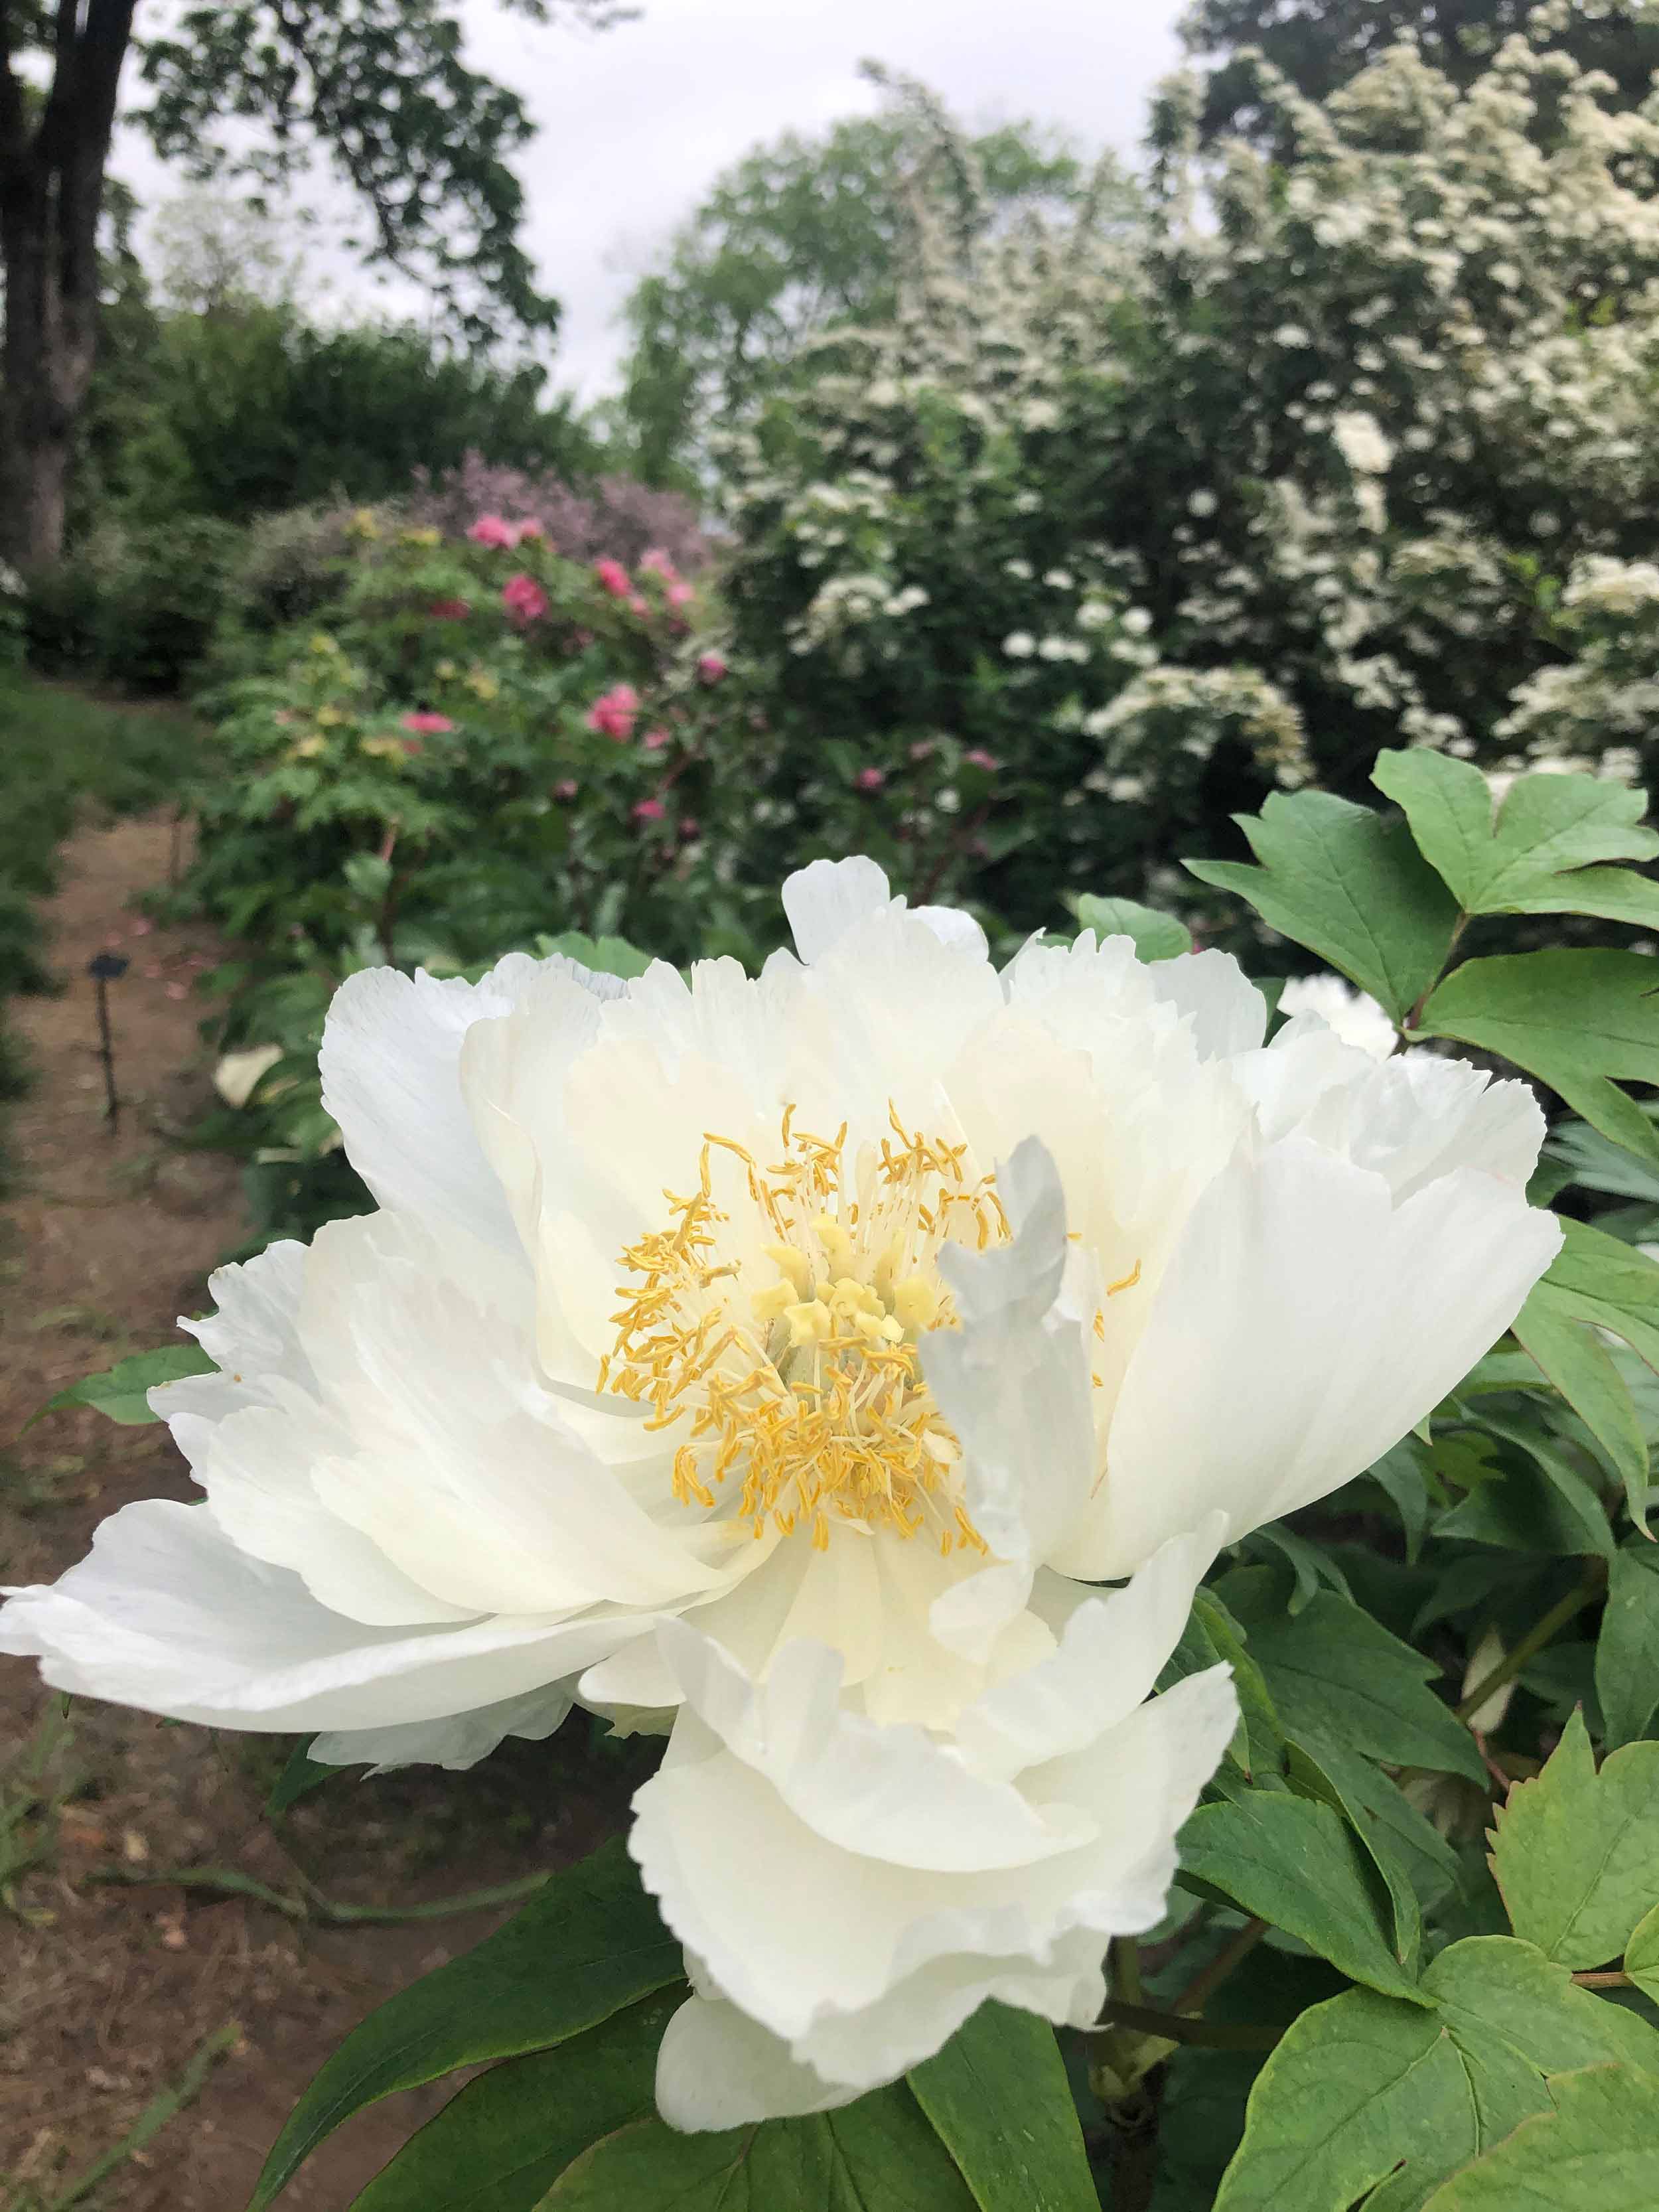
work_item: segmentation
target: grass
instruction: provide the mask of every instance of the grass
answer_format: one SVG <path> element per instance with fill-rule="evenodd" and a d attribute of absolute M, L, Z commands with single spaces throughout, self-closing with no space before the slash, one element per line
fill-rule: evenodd
<path fill-rule="evenodd" d="M 36 905 L 55 888 L 58 849 L 88 804 L 115 815 L 137 811 L 163 801 L 189 778 L 199 763 L 201 741 L 196 725 L 177 711 L 137 710 L 34 678 L 21 668 L 0 665 L 0 1102 L 19 1096 L 27 1084 L 27 1065 L 4 1015 L 5 1002 L 18 994 L 51 989 L 53 981 L 42 965 Z M 0 1190 L 8 1180 L 3 1142 L 0 1140 Z"/>

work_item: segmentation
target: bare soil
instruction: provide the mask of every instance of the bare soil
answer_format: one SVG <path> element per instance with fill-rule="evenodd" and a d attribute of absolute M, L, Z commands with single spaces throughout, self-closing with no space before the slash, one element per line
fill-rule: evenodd
<path fill-rule="evenodd" d="M 611 1827 L 633 1776 L 623 1757 L 592 1743 L 578 1718 L 547 1747 L 513 1746 L 468 1777 L 425 1772 L 334 1782 L 276 1820 L 264 1808 L 288 1741 L 227 1736 L 46 1693 L 31 1662 L 0 1658 L 0 2212 L 49 2212 L 71 2200 L 92 2212 L 240 2212 L 280 2124 L 316 2068 L 347 2030 L 389 1994 L 488 1934 L 499 1912 L 372 1928 L 319 1925 L 246 1898 L 147 1878 L 167 1869 L 236 1873 L 295 1895 L 301 1875 L 332 1899 L 400 1905 L 450 1896 L 571 1861 Z M 82 830 L 66 848 L 60 890 L 45 914 L 63 995 L 15 1004 L 39 1078 L 11 1121 L 20 1187 L 0 1212 L 0 1581 L 50 1580 L 82 1554 L 97 1520 L 134 1498 L 193 1495 L 186 1469 L 161 1427 L 117 1428 L 90 1410 L 65 1412 L 23 1425 L 50 1395 L 86 1373 L 169 1340 L 178 1314 L 204 1310 L 208 1272 L 247 1234 L 236 1160 L 190 1146 L 187 1133 L 209 1102 L 211 1056 L 198 1031 L 210 1008 L 192 986 L 222 951 L 205 930 L 151 925 L 136 902 L 167 875 L 172 824 L 162 816 Z M 339 2212 L 447 2092 L 437 2087 L 389 2100 L 347 2125 L 301 2172 L 282 2202 L 296 2212 Z M 238 2032 L 192 2101 L 85 2197 L 73 2184 L 124 2141 L 152 2100 L 179 2081 L 206 2040 L 234 2023 Z M 111 989 L 120 1119 L 108 1127 L 88 957 L 107 949 L 131 963 Z"/>

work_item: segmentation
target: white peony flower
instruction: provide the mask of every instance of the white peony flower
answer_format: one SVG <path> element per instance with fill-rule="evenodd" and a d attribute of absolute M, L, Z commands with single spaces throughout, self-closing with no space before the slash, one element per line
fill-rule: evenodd
<path fill-rule="evenodd" d="M 1531 1092 L 1448 1059 L 1374 1059 L 1304 1022 L 1262 1050 L 1264 1003 L 1230 958 L 1211 951 L 1145 965 L 1125 939 L 1027 949 L 1000 975 L 965 915 L 908 912 L 872 862 L 816 863 L 785 886 L 798 946 L 750 980 L 729 959 L 622 981 L 514 955 L 477 986 L 371 970 L 337 994 L 322 1049 L 325 1099 L 382 1210 L 218 1273 L 216 1316 L 190 1326 L 222 1370 L 156 1393 L 207 1503 L 132 1506 L 105 1523 L 88 1561 L 0 1614 L 0 1649 L 40 1654 L 54 1684 L 216 1724 L 343 1731 L 450 1718 L 581 1674 L 580 1694 L 600 1711 L 672 1708 L 683 1694 L 649 1631 L 683 1612 L 756 1674 L 793 1637 L 830 1642 L 874 1718 L 945 1726 L 995 1678 L 1052 1650 L 1042 1576 L 1121 1577 L 1218 1507 L 1234 1536 L 1338 1487 L 1406 1432 L 1504 1329 L 1559 1244 L 1557 1224 L 1523 1198 L 1543 1129 Z M 1043 1301 L 1030 1391 L 964 1321 L 963 1253 L 985 1249 L 999 1269 L 1034 1268 Z M 1033 1328 L 1034 1289 L 1002 1326 Z"/>
<path fill-rule="evenodd" d="M 1358 990 L 1337 975 L 1326 973 L 1288 979 L 1280 994 L 1279 1010 L 1285 1017 L 1314 1016 L 1346 1044 L 1382 1060 L 1393 1054 L 1400 1040 L 1393 1023 L 1382 1006 L 1369 994 Z"/>
<path fill-rule="evenodd" d="M 700 1977 L 694 2026 L 664 2048 L 662 2105 L 684 2125 L 840 2101 L 926 2056 L 986 1994 L 1074 2021 L 1097 2002 L 1102 1939 L 1158 1917 L 1177 1829 L 1233 1725 L 1231 1689 L 1205 1678 L 1143 1705 L 1215 1545 L 1326 1494 L 1370 1463 L 1435 1404 L 1508 1324 L 1560 1239 L 1523 1196 L 1544 1127 L 1529 1091 L 1447 1059 L 1375 1059 L 1305 1018 L 1264 1048 L 1265 1004 L 1231 959 L 1213 951 L 1143 964 L 1127 938 L 1027 948 L 1000 974 L 967 915 L 906 908 L 871 861 L 816 862 L 784 887 L 796 945 L 751 980 L 728 959 L 623 981 L 514 955 L 477 985 L 373 970 L 341 989 L 324 1039 L 325 1098 L 381 1210 L 219 1273 L 216 1315 L 191 1327 L 221 1370 L 155 1391 L 206 1502 L 128 1506 L 57 1585 L 15 1591 L 0 1617 L 0 1650 L 38 1656 L 50 1684 L 215 1725 L 319 1732 L 318 1757 L 466 1765 L 507 1735 L 545 1735 L 574 1696 L 623 1726 L 675 1727 L 664 1771 L 640 1796 L 635 1854 Z"/>

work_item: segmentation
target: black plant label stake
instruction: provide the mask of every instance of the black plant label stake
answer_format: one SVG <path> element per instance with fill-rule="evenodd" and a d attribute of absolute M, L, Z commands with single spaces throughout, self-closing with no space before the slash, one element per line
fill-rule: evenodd
<path fill-rule="evenodd" d="M 115 1079 L 112 1035 L 108 1003 L 108 984 L 125 973 L 130 964 L 126 957 L 106 951 L 95 956 L 88 964 L 88 973 L 94 980 L 100 1039 L 100 1054 L 104 1068 L 106 1098 L 105 1115 L 112 1136 L 117 1132 L 120 1103 Z"/>

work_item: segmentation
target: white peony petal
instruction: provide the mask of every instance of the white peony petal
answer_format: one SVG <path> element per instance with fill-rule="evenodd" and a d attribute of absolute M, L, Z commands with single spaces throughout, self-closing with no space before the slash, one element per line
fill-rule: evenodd
<path fill-rule="evenodd" d="M 1553 1217 L 1528 1207 L 1520 1188 L 1473 1170 L 1439 1178 L 1396 1211 L 1387 1182 L 1297 1136 L 1252 1158 L 1243 1152 L 1195 1206 L 1127 1368 L 1111 1425 L 1105 1480 L 1084 1523 L 1051 1564 L 1089 1579 L 1127 1574 L 1170 1536 L 1219 1507 L 1237 1534 L 1328 1493 L 1363 1470 L 1419 1421 L 1503 1332 L 1560 1245 Z"/>
<path fill-rule="evenodd" d="M 787 878 L 782 889 L 782 902 L 801 963 L 815 965 L 842 936 L 860 921 L 886 908 L 892 897 L 886 876 L 876 863 L 864 856 L 854 856 L 838 860 L 819 859 Z"/>
<path fill-rule="evenodd" d="M 1052 1158 L 1036 1139 L 1027 1140 L 999 1171 L 999 1186 L 1014 1241 L 981 1252 L 949 1245 L 939 1253 L 939 1267 L 954 1294 L 960 1327 L 930 1332 L 921 1349 L 927 1377 L 963 1449 L 969 1514 L 995 1555 L 1030 1568 L 1040 1562 L 1075 1519 L 1089 1494 L 1095 1474 L 1090 1374 L 1078 1320 L 1054 1310 L 1068 1255 L 1064 1194 Z"/>
<path fill-rule="evenodd" d="M 433 1764 L 451 1771 L 465 1771 L 479 1762 L 509 1735 L 537 1743 L 552 1736 L 572 1711 L 573 1698 L 562 1684 L 528 1692 L 487 1707 L 434 1720 L 404 1723 L 380 1729 L 323 1731 L 313 1737 L 307 1753 L 318 1764 L 340 1765 L 367 1764 L 376 1775 L 415 1764 Z"/>
<path fill-rule="evenodd" d="M 489 1166 L 462 1097 L 459 1073 L 463 1037 L 475 1022 L 507 1014 L 538 969 L 525 956 L 513 956 L 477 984 L 385 969 L 366 970 L 347 980 L 331 1003 L 319 1057 L 325 1106 L 340 1125 L 349 1159 L 383 1207 L 406 1209 L 426 1219 L 453 1221 L 488 1242 L 510 1244 L 517 1239 L 498 1182 Z"/>
<path fill-rule="evenodd" d="M 763 1683 L 756 1684 L 715 1644 L 682 1621 L 663 1621 L 657 1641 L 679 1680 L 688 1705 L 737 1758 L 765 1777 L 788 1812 L 823 1839 L 898 1867 L 950 1873 L 1023 1864 L 1075 1847 L 1086 1829 L 1059 1807 L 1037 1817 L 1019 1794 L 973 1774 L 953 1750 L 915 1727 L 877 1724 L 840 1705 L 840 1655 L 823 1645 L 797 1641 L 778 1653 Z"/>
<path fill-rule="evenodd" d="M 1149 963 L 1149 972 L 1158 1000 L 1172 1005 L 1191 1021 L 1193 1036 L 1201 1060 L 1231 1057 L 1261 1046 L 1266 1031 L 1267 1002 L 1233 957 L 1212 948 Z"/>
<path fill-rule="evenodd" d="M 40 1658 L 42 1676 L 52 1686 L 210 1725 L 265 1730 L 356 1729 L 438 1718 L 495 1704 L 573 1674 L 629 1637 L 647 1631 L 651 1618 L 599 1613 L 568 1625 L 509 1619 L 414 1631 L 371 1628 L 322 1607 L 294 1573 L 252 1560 L 229 1540 L 205 1507 L 150 1501 L 128 1506 L 100 1524 L 90 1555 L 52 1585 L 14 1589 L 0 1617 L 0 1651 Z"/>
<path fill-rule="evenodd" d="M 658 2110 L 667 2124 L 683 2131 L 720 2130 L 764 2119 L 803 2116 L 842 2106 L 862 2093 L 860 2087 L 829 2082 L 792 2057 L 787 2044 L 727 2001 L 693 1995 L 670 2019 L 659 2050 L 655 2088 Z"/>

